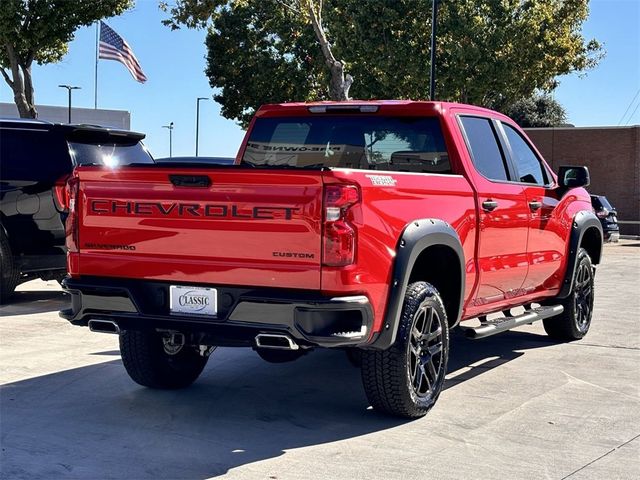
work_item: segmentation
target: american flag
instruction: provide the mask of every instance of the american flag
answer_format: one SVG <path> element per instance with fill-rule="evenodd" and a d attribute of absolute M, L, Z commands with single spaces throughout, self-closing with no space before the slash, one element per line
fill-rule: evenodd
<path fill-rule="evenodd" d="M 101 20 L 100 25 L 99 58 L 115 60 L 121 62 L 130 72 L 135 79 L 139 82 L 144 83 L 147 79 L 139 63 L 132 50 L 124 39 Z"/>

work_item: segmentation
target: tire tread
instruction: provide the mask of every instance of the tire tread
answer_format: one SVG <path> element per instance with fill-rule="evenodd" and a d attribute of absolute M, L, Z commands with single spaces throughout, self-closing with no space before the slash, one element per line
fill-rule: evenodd
<path fill-rule="evenodd" d="M 8 239 L 0 227 L 0 266 L 1 270 L 0 275 L 0 304 L 6 302 L 13 294 L 15 289 L 19 282 L 19 272 L 16 268 Z"/>
<path fill-rule="evenodd" d="M 156 389 L 177 389 L 189 386 L 198 378 L 207 362 L 207 357 L 201 357 L 196 351 L 188 350 L 186 346 L 173 359 L 164 353 L 160 337 L 154 331 L 136 330 L 128 330 L 120 333 L 120 349 L 123 363 L 128 374 L 137 384 Z"/>
<path fill-rule="evenodd" d="M 574 291 L 564 299 L 558 301 L 564 308 L 563 312 L 556 316 L 543 320 L 543 324 L 545 331 L 550 338 L 560 341 L 571 341 L 578 340 L 584 337 L 587 332 L 580 332 L 576 327 L 574 318 L 575 316 Z M 591 259 L 587 252 L 584 248 L 580 248 L 578 252 L 577 267 L 583 262 L 588 262 L 588 267 L 591 268 Z M 595 286 L 592 278 L 592 296 L 595 295 Z M 575 275 L 580 268 L 576 268 Z M 592 308 L 591 314 L 594 312 Z"/>
<path fill-rule="evenodd" d="M 446 356 L 448 352 L 448 335 L 446 314 L 442 300 L 437 290 L 431 285 L 425 282 L 415 282 L 408 287 L 396 341 L 389 349 L 383 351 L 373 350 L 362 350 L 362 379 L 365 392 L 370 403 L 375 410 L 397 416 L 408 418 L 415 418 L 424 416 L 436 402 L 440 392 L 436 392 L 430 404 L 425 407 L 417 405 L 412 399 L 403 380 L 405 373 L 405 352 L 407 337 L 410 333 L 414 310 L 427 298 L 433 299 L 439 307 L 442 321 L 445 326 L 442 341 L 447 343 L 444 353 L 443 366 L 446 370 Z"/>

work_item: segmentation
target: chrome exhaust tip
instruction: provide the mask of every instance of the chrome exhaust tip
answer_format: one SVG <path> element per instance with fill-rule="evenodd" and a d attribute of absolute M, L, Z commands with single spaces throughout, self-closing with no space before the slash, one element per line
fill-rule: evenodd
<path fill-rule="evenodd" d="M 298 344 L 292 339 L 289 336 L 281 334 L 258 334 L 255 338 L 256 346 L 259 348 L 271 349 L 292 350 L 298 350 L 299 348 Z"/>
<path fill-rule="evenodd" d="M 89 320 L 88 324 L 90 331 L 94 332 L 114 334 L 120 334 L 120 329 L 118 325 L 115 321 L 110 320 L 92 319 L 94 320 Z"/>

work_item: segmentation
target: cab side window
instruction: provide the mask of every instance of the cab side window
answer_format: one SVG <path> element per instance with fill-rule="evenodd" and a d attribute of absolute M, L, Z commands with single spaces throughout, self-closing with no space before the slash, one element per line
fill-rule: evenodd
<path fill-rule="evenodd" d="M 509 180 L 508 168 L 493 125 L 490 119 L 486 118 L 466 116 L 461 116 L 460 118 L 472 160 L 477 170 L 485 177 L 490 180 L 507 181 Z"/>
<path fill-rule="evenodd" d="M 508 142 L 510 146 L 513 159 L 517 169 L 520 182 L 541 185 L 549 185 L 548 175 L 540 160 L 518 131 L 506 123 L 502 123 L 506 136 Z"/>

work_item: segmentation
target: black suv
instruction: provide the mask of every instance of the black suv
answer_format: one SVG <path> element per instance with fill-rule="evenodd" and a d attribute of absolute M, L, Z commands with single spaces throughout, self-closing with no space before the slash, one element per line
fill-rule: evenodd
<path fill-rule="evenodd" d="M 601 223 L 603 230 L 604 242 L 618 242 L 620 234 L 619 231 L 619 225 L 617 219 L 617 210 L 611 205 L 606 197 L 602 195 L 591 195 L 591 202 L 594 210 Z"/>
<path fill-rule="evenodd" d="M 64 221 L 68 210 L 66 190 L 66 181 L 75 165 L 100 164 L 110 166 L 137 163 L 153 163 L 153 159 L 141 142 L 144 134 L 85 125 L 60 125 L 34 120 L 0 119 L 0 302 L 8 298 L 18 284 L 36 278 L 60 280 L 65 274 L 66 268 Z"/>

